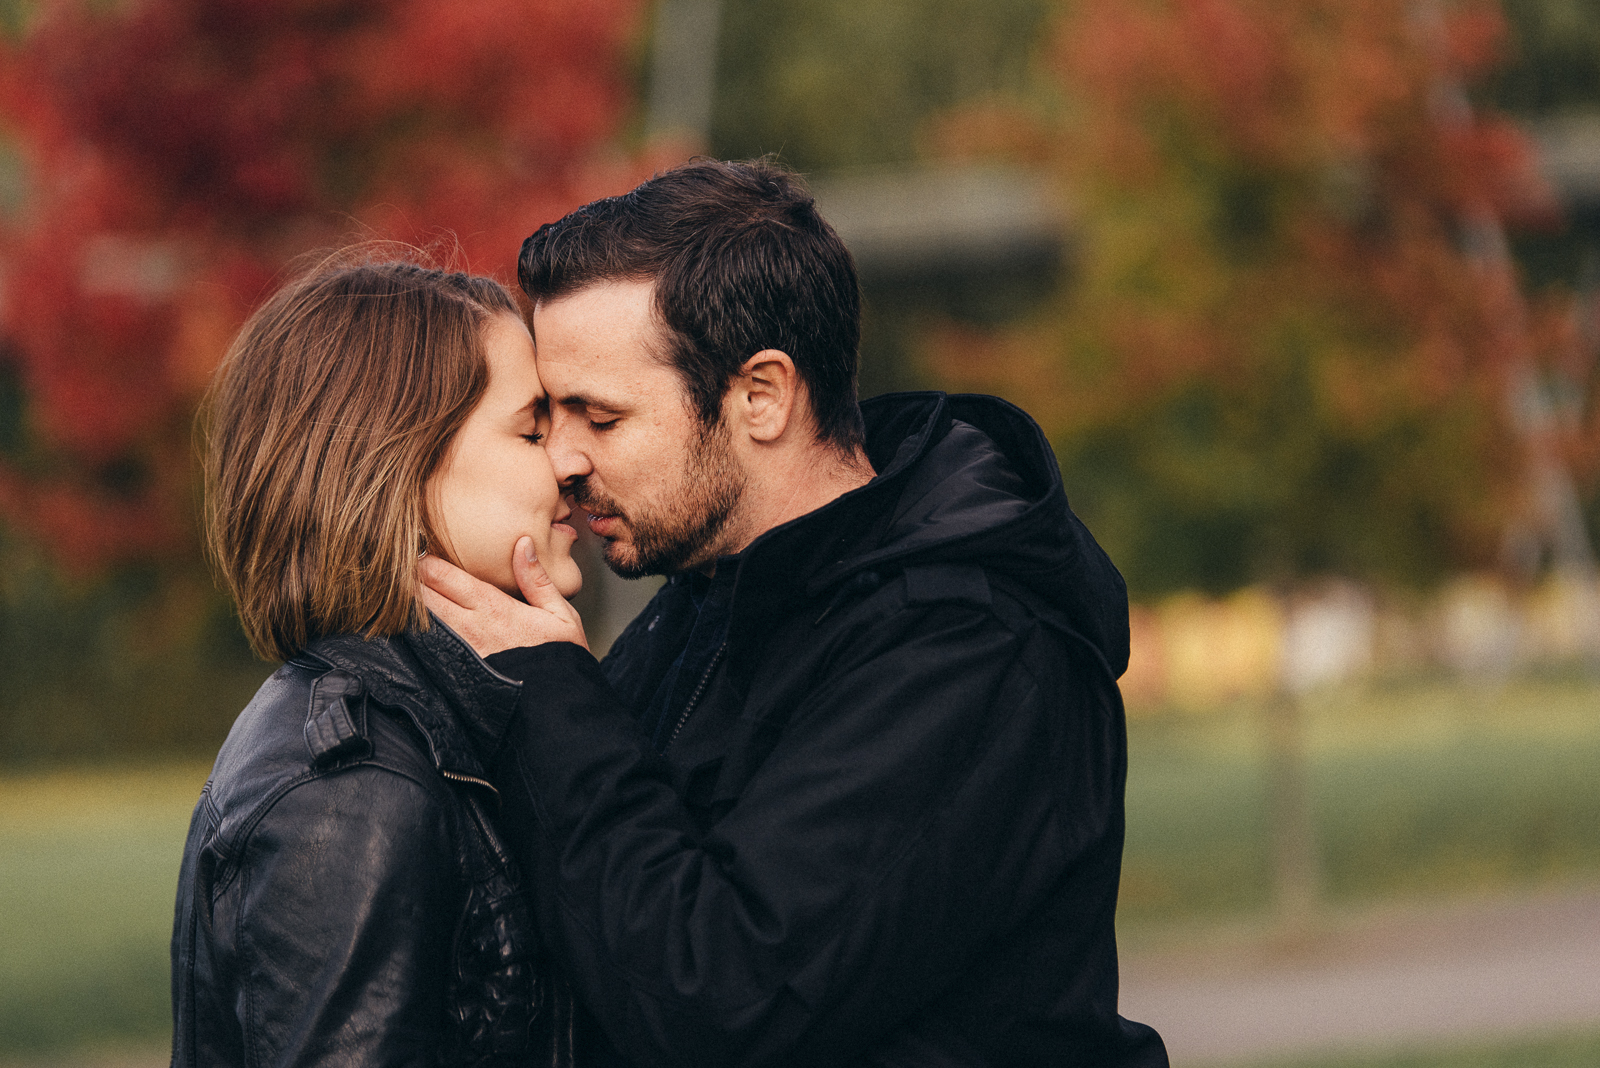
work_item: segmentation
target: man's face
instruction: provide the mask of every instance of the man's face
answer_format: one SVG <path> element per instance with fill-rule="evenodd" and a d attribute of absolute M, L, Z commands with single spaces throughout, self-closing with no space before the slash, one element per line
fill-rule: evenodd
<path fill-rule="evenodd" d="M 653 284 L 648 281 L 601 282 L 536 306 L 533 318 L 539 376 L 550 398 L 551 422 L 546 448 L 558 479 L 593 532 L 605 540 L 607 565 L 625 578 L 699 568 L 738 546 L 727 545 L 727 520 L 738 504 L 746 479 L 731 449 L 726 425 L 705 428 L 691 408 L 676 371 L 664 361 L 667 343 L 653 309 Z"/>

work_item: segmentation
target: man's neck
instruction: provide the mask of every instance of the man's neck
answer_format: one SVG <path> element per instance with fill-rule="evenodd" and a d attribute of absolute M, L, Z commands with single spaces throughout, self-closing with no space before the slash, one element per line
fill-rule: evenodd
<path fill-rule="evenodd" d="M 865 452 L 859 449 L 853 455 L 842 455 L 833 449 L 818 445 L 815 449 L 795 451 L 768 465 L 761 472 L 751 472 L 735 516 L 731 519 L 723 554 L 740 552 L 765 532 L 823 507 L 847 493 L 867 484 L 876 474 Z M 714 573 L 714 558 L 703 570 L 708 574 Z"/>

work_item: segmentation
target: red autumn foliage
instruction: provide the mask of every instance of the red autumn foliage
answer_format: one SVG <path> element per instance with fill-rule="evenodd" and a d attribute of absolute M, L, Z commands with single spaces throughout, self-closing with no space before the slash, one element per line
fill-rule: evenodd
<path fill-rule="evenodd" d="M 0 137 L 21 157 L 28 180 L 23 208 L 0 222 L 0 355 L 25 395 L 26 445 L 0 461 L 0 520 L 44 542 L 66 568 L 81 571 L 193 550 L 189 419 L 207 374 L 245 314 L 294 255 L 360 235 L 432 243 L 449 234 L 469 267 L 509 277 L 518 242 L 540 223 L 639 178 L 642 165 L 607 148 L 629 101 L 625 66 L 640 0 L 153 0 L 112 6 L 80 0 L 42 4 L 19 39 L 0 42 Z"/>

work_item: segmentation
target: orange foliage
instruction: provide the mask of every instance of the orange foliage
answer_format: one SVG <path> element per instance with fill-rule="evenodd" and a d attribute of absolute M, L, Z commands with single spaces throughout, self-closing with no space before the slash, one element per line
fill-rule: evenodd
<path fill-rule="evenodd" d="M 1472 223 L 1547 224 L 1556 214 L 1523 133 L 1505 118 L 1468 108 L 1461 90 L 1499 61 L 1506 36 L 1502 14 L 1490 0 L 1440 4 L 1432 23 L 1416 0 L 1096 0 L 1069 5 L 1046 54 L 1066 101 L 1044 117 L 957 116 L 942 130 L 942 148 L 954 154 L 994 151 L 1045 159 L 1080 212 L 1078 271 L 1053 307 L 1022 328 L 982 337 L 952 325 L 934 332 L 930 353 L 936 371 L 957 385 L 1041 398 L 1045 425 L 1063 449 L 1097 427 L 1142 425 L 1175 396 L 1200 384 L 1229 401 L 1238 440 L 1265 451 L 1270 434 L 1238 426 L 1270 415 L 1263 383 L 1284 381 L 1291 360 L 1310 365 L 1313 412 L 1353 449 L 1371 448 L 1381 429 L 1405 422 L 1449 428 L 1452 449 L 1472 442 L 1461 463 L 1483 477 L 1453 517 L 1466 555 L 1481 554 L 1497 533 L 1482 504 L 1515 477 L 1499 415 L 1510 368 L 1533 358 L 1543 324 L 1530 323 L 1514 278 L 1469 247 Z M 1287 483 L 1302 475 L 1303 442 L 1276 472 Z M 1447 456 L 1441 436 L 1428 464 Z M 1428 469 L 1419 458 L 1408 477 L 1415 481 Z"/>

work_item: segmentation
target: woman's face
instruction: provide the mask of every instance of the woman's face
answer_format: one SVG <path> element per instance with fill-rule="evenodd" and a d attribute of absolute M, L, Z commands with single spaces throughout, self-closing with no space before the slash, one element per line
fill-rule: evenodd
<path fill-rule="evenodd" d="M 581 588 L 582 576 L 570 553 L 577 532 L 564 522 L 570 515 L 541 442 L 548 428 L 548 409 L 537 373 L 532 339 L 523 323 L 509 313 L 495 316 L 484 332 L 489 379 L 482 398 L 453 438 L 438 470 L 429 479 L 426 492 L 433 529 L 445 544 L 433 548 L 473 575 L 519 597 L 512 567 L 512 552 L 520 536 L 531 536 L 538 558 L 558 591 L 569 597 Z"/>

